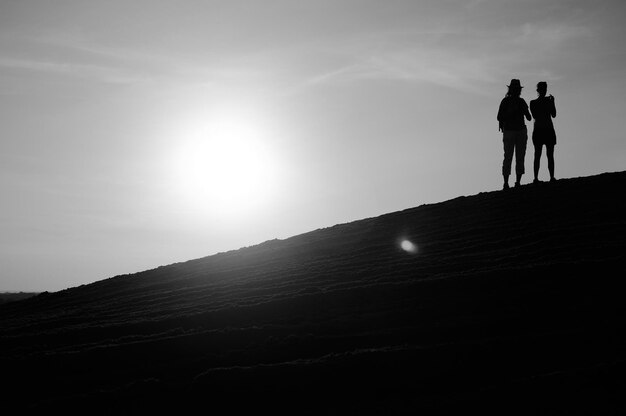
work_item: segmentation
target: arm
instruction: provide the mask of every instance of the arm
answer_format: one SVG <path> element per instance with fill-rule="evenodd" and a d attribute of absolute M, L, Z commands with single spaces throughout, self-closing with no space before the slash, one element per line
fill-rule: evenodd
<path fill-rule="evenodd" d="M 556 110 L 555 106 L 554 97 L 551 95 L 550 94 L 551 109 L 550 113 L 553 118 L 557 117 L 556 116 Z"/>
<path fill-rule="evenodd" d="M 504 105 L 505 99 L 503 99 L 500 104 L 499 107 L 497 117 L 499 127 L 498 131 L 503 131 L 504 129 L 505 124 L 503 118 Z"/>
<path fill-rule="evenodd" d="M 529 110 L 528 106 L 524 100 L 522 100 L 523 104 L 524 104 L 523 108 L 524 112 L 524 115 L 529 122 L 532 118 L 530 113 Z"/>
<path fill-rule="evenodd" d="M 499 106 L 498 112 L 497 115 L 497 120 L 501 122 L 502 121 L 503 112 L 504 100 L 502 100 Z"/>

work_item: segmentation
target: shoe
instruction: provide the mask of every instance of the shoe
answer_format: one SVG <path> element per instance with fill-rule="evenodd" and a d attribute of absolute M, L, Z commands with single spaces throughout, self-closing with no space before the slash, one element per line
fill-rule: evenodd
<path fill-rule="evenodd" d="M 550 180 L 550 182 L 556 182 L 557 181 L 553 176 Z"/>
<path fill-rule="evenodd" d="M 538 184 L 542 182 L 537 179 L 534 179 L 533 182 L 533 184 Z"/>
<path fill-rule="evenodd" d="M 508 183 L 504 183 L 503 188 L 503 190 L 508 190 L 510 188 Z"/>
<path fill-rule="evenodd" d="M 519 186 L 521 185 L 520 182 L 515 182 L 515 188 L 521 187 Z"/>

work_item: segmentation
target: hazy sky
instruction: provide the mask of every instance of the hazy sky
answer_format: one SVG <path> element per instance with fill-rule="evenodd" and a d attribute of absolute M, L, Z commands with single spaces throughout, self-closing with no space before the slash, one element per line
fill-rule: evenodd
<path fill-rule="evenodd" d="M 464 1 L 320 0 L 274 1 L 0 0 L 0 290 L 52 291 L 297 234 L 319 228 L 456 197 L 501 188 L 502 145 L 495 114 L 511 78 L 521 78 L 527 102 L 536 97 L 535 84 L 546 80 L 557 105 L 556 177 L 565 178 L 624 170 L 626 163 L 624 132 L 626 116 L 626 1 L 484 0 Z M 532 180 L 532 149 L 529 145 L 524 182 Z M 540 178 L 548 177 L 544 158 Z"/>

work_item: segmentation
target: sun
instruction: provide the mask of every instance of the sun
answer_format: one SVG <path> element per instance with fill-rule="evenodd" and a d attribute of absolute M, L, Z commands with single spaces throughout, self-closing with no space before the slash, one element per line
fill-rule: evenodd
<path fill-rule="evenodd" d="M 231 116 L 218 117 L 208 122 L 197 124 L 183 139 L 175 156 L 175 173 L 178 190 L 183 203 L 190 209 L 194 209 L 207 215 L 217 215 L 221 217 L 239 217 L 259 210 L 271 201 L 277 180 L 276 163 L 268 146 L 266 134 L 259 123 L 255 123 L 251 118 Z"/>

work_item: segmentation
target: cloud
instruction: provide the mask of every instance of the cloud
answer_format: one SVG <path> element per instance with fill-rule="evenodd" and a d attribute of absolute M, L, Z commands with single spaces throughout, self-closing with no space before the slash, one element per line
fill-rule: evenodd
<path fill-rule="evenodd" d="M 548 48 L 560 47 L 565 42 L 582 38 L 587 38 L 594 35 L 590 27 L 564 24 L 539 24 L 526 22 L 520 27 L 518 36 L 513 39 L 515 43 L 531 44 L 535 47 Z"/>
<path fill-rule="evenodd" d="M 95 58 L 106 59 L 110 61 L 135 62 L 156 61 L 164 61 L 164 57 L 157 56 L 153 53 L 117 46 L 108 46 L 97 44 L 75 36 L 63 36 L 57 35 L 55 36 L 49 36 L 34 39 L 34 42 L 42 45 L 50 49 L 55 49 L 62 53 L 74 52 L 89 56 L 93 59 Z"/>
<path fill-rule="evenodd" d="M 415 84 L 431 84 L 479 95 L 489 94 L 488 88 L 502 83 L 503 79 L 509 79 L 512 73 L 550 80 L 558 78 L 554 68 L 558 66 L 557 56 L 558 52 L 571 53 L 576 47 L 576 41 L 592 38 L 596 34 L 588 25 L 567 23 L 543 24 L 525 22 L 516 26 L 503 28 L 495 27 L 452 30 L 448 29 L 433 32 L 415 31 L 398 31 L 366 35 L 359 39 L 352 39 L 326 46 L 327 52 L 342 56 L 342 64 L 308 76 L 294 90 L 299 91 L 327 84 L 339 84 L 380 80 L 387 80 Z"/>
<path fill-rule="evenodd" d="M 126 69 L 92 64 L 65 62 L 46 60 L 29 59 L 6 57 L 0 57 L 0 69 L 19 70 L 62 75 L 98 80 L 102 82 L 114 84 L 133 84 L 149 80 L 149 77 Z"/>
<path fill-rule="evenodd" d="M 11 50 L 0 50 L 0 69 L 29 71 L 43 74 L 58 75 L 88 79 L 111 84 L 139 84 L 176 75 L 181 65 L 175 59 L 148 51 L 123 47 L 104 45 L 86 40 L 76 36 L 64 35 L 52 35 L 45 37 L 24 37 L 14 42 L 19 48 L 15 47 Z"/>
<path fill-rule="evenodd" d="M 496 82 L 496 78 L 491 60 L 480 54 L 475 55 L 456 47 L 443 46 L 436 41 L 432 42 L 416 42 L 412 45 L 396 44 L 390 40 L 387 45 L 374 51 L 362 50 L 344 51 L 346 64 L 326 71 L 311 75 L 299 84 L 295 91 L 299 91 L 326 84 L 334 84 L 354 82 L 369 82 L 377 80 L 387 80 L 417 84 L 432 84 L 477 94 L 482 94 L 481 84 Z M 447 36 L 442 34 L 432 35 L 437 38 Z"/>
<path fill-rule="evenodd" d="M 222 87 L 261 84 L 272 77 L 271 69 L 263 59 L 267 56 L 262 53 L 239 56 L 219 57 L 219 59 L 210 53 L 203 53 L 192 56 L 178 57 L 176 52 L 163 53 L 149 47 L 144 49 L 115 45 L 104 45 L 74 36 L 58 36 L 38 39 L 33 41 L 59 56 L 65 57 L 71 64 L 73 71 L 66 71 L 67 68 L 48 68 L 62 72 L 78 74 L 117 83 L 135 83 L 153 81 L 158 81 L 160 86 L 173 86 L 177 88 L 213 88 L 218 89 Z"/>

